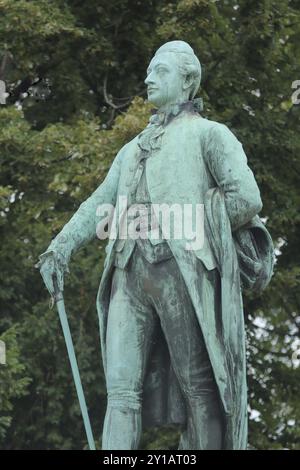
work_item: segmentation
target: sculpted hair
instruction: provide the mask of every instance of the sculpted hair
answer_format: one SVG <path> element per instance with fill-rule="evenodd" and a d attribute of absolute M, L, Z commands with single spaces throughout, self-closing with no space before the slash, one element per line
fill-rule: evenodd
<path fill-rule="evenodd" d="M 195 54 L 191 46 L 187 43 L 183 41 L 170 41 L 161 46 L 156 52 L 155 55 L 157 55 L 163 52 L 171 52 L 175 54 L 177 59 L 180 72 L 185 76 L 193 76 L 193 81 L 190 92 L 189 99 L 193 99 L 195 96 L 199 88 L 201 80 L 201 65 L 199 60 Z"/>

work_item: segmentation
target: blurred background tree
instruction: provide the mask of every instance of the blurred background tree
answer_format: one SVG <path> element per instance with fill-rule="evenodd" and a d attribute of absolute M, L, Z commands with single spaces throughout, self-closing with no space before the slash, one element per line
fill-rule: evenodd
<path fill-rule="evenodd" d="M 229 126 L 242 141 L 261 190 L 264 207 L 261 214 L 267 224 L 277 248 L 275 274 L 269 287 L 261 296 L 245 295 L 245 312 L 248 340 L 249 429 L 249 447 L 257 449 L 300 449 L 299 362 L 296 357 L 299 350 L 300 259 L 299 244 L 300 106 L 292 103 L 292 83 L 300 78 L 300 0 L 174 0 L 170 1 L 90 0 L 84 3 L 77 0 L 0 0 L 0 80 L 5 81 L 7 94 L 6 105 L 0 105 L 0 142 L 1 174 L 0 178 L 1 284 L 0 338 L 7 342 L 7 365 L 0 365 L 0 446 L 4 449 L 78 449 L 87 446 L 62 334 L 56 311 L 48 306 L 49 298 L 38 271 L 33 268 L 37 258 L 85 198 L 101 183 L 117 151 L 146 126 L 151 106 L 145 101 L 145 70 L 156 48 L 168 40 L 181 39 L 191 43 L 203 66 L 203 79 L 200 94 L 205 101 L 204 117 L 222 122 Z M 66 282 L 66 303 L 94 430 L 99 446 L 106 403 L 95 302 L 104 256 L 104 245 L 96 240 L 74 256 Z M 150 449 L 177 449 L 178 429 L 149 429 L 143 436 L 142 447 Z"/>

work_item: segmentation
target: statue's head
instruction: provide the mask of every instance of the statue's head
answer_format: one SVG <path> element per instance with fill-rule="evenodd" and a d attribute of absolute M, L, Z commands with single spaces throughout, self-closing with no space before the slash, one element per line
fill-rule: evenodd
<path fill-rule="evenodd" d="M 183 41 L 170 41 L 161 46 L 156 52 L 149 65 L 145 82 L 147 86 L 148 96 L 148 100 L 156 106 L 161 107 L 169 104 L 183 102 L 194 98 L 200 85 L 201 77 L 201 65 L 193 50 L 189 44 Z"/>

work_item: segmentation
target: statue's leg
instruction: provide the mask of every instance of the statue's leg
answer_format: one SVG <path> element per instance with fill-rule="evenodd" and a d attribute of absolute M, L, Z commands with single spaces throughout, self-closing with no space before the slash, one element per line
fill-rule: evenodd
<path fill-rule="evenodd" d="M 155 315 L 153 307 L 149 304 L 143 292 L 139 292 L 138 280 L 134 270 L 124 270 L 116 268 L 113 277 L 111 296 L 109 309 L 106 341 L 107 353 L 107 386 L 108 402 L 103 431 L 102 444 L 102 450 L 129 450 L 138 449 L 141 433 L 141 416 L 142 388 L 147 360 L 150 354 L 152 333 L 155 327 L 155 322 L 159 320 Z"/>
<path fill-rule="evenodd" d="M 221 449 L 224 432 L 223 425 L 223 414 L 217 386 L 198 320 L 183 279 L 174 258 L 168 261 L 153 266 L 156 279 L 161 279 L 160 287 L 153 299 L 169 349 L 172 364 L 186 401 L 187 409 L 187 425 L 186 430 L 183 434 L 180 445 L 181 449 L 201 450 L 208 449 Z M 210 314 L 214 314 L 213 308 L 214 300 L 214 287 L 209 285 L 209 279 L 204 279 L 206 274 L 204 270 L 202 281 L 207 283 L 204 290 L 206 297 L 205 302 Z M 212 301 L 212 305 L 207 304 Z"/>

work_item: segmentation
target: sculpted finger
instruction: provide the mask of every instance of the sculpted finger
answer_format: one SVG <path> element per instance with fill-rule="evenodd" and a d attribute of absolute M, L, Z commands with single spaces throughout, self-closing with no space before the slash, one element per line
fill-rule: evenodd
<path fill-rule="evenodd" d="M 40 271 L 41 275 L 44 282 L 44 283 L 49 291 L 49 292 L 53 293 L 54 291 L 54 287 L 52 278 L 52 274 L 51 271 L 46 270 Z"/>
<path fill-rule="evenodd" d="M 52 281 L 53 279 L 54 289 L 56 290 L 58 289 L 61 293 L 63 290 L 63 274 L 60 269 L 56 267 L 55 272 L 54 270 Z"/>
<path fill-rule="evenodd" d="M 54 287 L 51 272 L 47 270 L 41 270 L 41 274 L 45 285 L 50 294 L 53 296 L 54 292 Z"/>
<path fill-rule="evenodd" d="M 59 291 L 62 292 L 64 288 L 64 276 L 62 270 L 57 270 L 57 280 Z"/>

